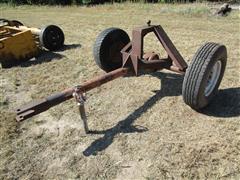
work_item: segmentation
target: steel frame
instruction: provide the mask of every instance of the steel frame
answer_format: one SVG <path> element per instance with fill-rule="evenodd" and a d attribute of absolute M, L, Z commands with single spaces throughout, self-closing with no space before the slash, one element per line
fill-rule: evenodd
<path fill-rule="evenodd" d="M 63 92 L 57 93 L 46 98 L 36 101 L 30 103 L 17 109 L 16 121 L 22 121 L 35 115 L 47 110 L 52 107 L 65 101 L 71 98 L 75 97 L 76 99 L 83 99 L 82 94 L 90 90 L 119 77 L 124 76 L 128 74 L 133 74 L 138 75 L 138 70 L 145 70 L 150 69 L 154 71 L 162 69 L 166 69 L 182 74 L 184 74 L 188 66 L 181 55 L 176 48 L 166 33 L 160 25 L 150 25 L 134 29 L 132 33 L 132 41 L 128 44 L 121 50 L 122 56 L 122 67 L 120 68 L 90 80 L 84 83 L 80 86 L 75 87 L 64 90 Z M 144 58 L 143 45 L 144 47 L 144 38 L 147 34 L 153 32 L 162 45 L 166 51 L 169 56 L 165 59 L 160 59 L 157 55 L 149 53 L 151 57 L 149 61 L 149 59 Z M 89 129 L 86 125 L 86 120 L 84 120 L 84 125 L 86 133 Z M 80 97 L 81 98 L 76 98 L 76 94 Z M 79 100 L 79 104 L 83 103 Z M 83 108 L 79 108 L 81 113 L 81 109 Z M 85 114 L 85 110 L 83 113 Z"/>
<path fill-rule="evenodd" d="M 180 73 L 184 73 L 186 69 L 188 66 L 181 55 L 176 48 L 166 33 L 160 25 L 155 26 L 148 25 L 150 26 L 146 26 L 134 29 L 132 33 L 132 41 L 122 49 L 121 54 L 122 52 L 123 62 L 123 67 L 129 66 L 131 64 L 136 75 L 138 74 L 139 67 L 141 69 L 150 69 L 148 68 L 157 69 L 163 69 L 163 68 Z M 143 53 L 144 41 L 144 37 L 151 32 L 153 32 L 162 45 L 163 47 L 166 51 L 168 55 L 168 59 L 156 59 L 149 61 L 144 60 L 143 56 L 144 52 Z"/>

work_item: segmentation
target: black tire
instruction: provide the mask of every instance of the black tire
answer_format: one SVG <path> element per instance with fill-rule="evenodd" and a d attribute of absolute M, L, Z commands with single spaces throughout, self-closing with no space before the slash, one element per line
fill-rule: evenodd
<path fill-rule="evenodd" d="M 4 69 L 9 68 L 10 68 L 14 66 L 14 64 L 10 62 L 10 59 L 9 61 L 5 61 L 1 62 L 1 63 L 2 68 L 6 68 Z"/>
<path fill-rule="evenodd" d="M 207 106 L 218 91 L 219 86 L 223 77 L 226 65 L 227 59 L 227 51 L 225 46 L 220 44 L 212 43 L 207 43 L 200 47 L 194 56 L 192 61 L 189 67 L 188 67 L 184 78 L 182 92 L 185 103 L 195 110 L 199 110 Z"/>
<path fill-rule="evenodd" d="M 47 49 L 51 51 L 57 50 L 63 47 L 64 41 L 65 39 L 63 31 L 57 26 L 53 25 L 49 25 L 41 29 L 40 35 L 39 37 L 41 45 Z"/>
<path fill-rule="evenodd" d="M 129 37 L 127 33 L 121 29 L 117 28 L 108 28 L 100 33 L 98 37 L 97 37 L 93 47 L 93 51 L 94 59 L 97 65 L 103 70 L 107 72 L 114 70 L 121 67 L 122 65 L 122 58 L 121 49 L 129 43 L 130 41 Z"/>
<path fill-rule="evenodd" d="M 18 26 L 16 27 L 20 26 L 23 26 L 23 23 L 17 20 L 12 20 L 11 23 L 13 26 Z"/>
<path fill-rule="evenodd" d="M 5 24 L 9 25 L 10 21 L 6 19 L 1 19 L 0 17 L 0 25 L 4 24 L 5 26 Z"/>
<path fill-rule="evenodd" d="M 9 22 L 9 20 L 1 18 L 0 17 L 0 21 L 7 22 Z"/>
<path fill-rule="evenodd" d="M 18 26 L 16 27 L 21 26 L 24 24 L 19 21 L 15 20 L 10 20 L 12 21 L 5 19 L 0 19 L 0 22 L 5 23 L 6 23 L 10 26 Z"/>

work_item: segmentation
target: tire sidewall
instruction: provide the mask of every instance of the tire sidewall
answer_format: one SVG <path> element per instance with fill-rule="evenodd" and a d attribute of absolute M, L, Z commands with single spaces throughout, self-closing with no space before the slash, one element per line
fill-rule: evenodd
<path fill-rule="evenodd" d="M 17 20 L 13 20 L 11 21 L 14 25 L 15 26 L 20 27 L 18 26 L 23 26 L 23 23 Z"/>
<path fill-rule="evenodd" d="M 121 48 L 119 51 L 119 55 L 121 60 L 116 62 L 112 61 L 112 59 L 110 56 L 110 50 L 116 43 L 120 43 L 123 45 L 122 49 L 127 43 L 131 42 L 130 41 L 128 34 L 123 30 L 118 28 L 108 28 L 100 33 L 95 42 L 94 47 L 94 51 L 93 49 L 94 54 L 94 58 L 98 66 L 105 71 L 108 72 L 121 67 L 122 65 L 121 52 L 120 54 Z M 98 44 L 99 42 L 101 43 L 99 48 Z"/>
<path fill-rule="evenodd" d="M 125 43 L 121 41 L 125 39 L 121 39 L 120 37 L 125 36 L 125 32 L 120 29 L 116 29 L 116 30 L 111 32 L 103 41 L 103 43 L 109 43 L 111 46 L 112 48 L 116 41 L 118 41 L 118 42 L 123 44 Z M 101 61 L 103 62 L 103 66 L 105 66 L 108 70 L 109 71 L 113 70 L 111 69 L 116 69 L 120 67 L 121 67 L 122 63 L 122 61 L 118 62 L 113 62 L 111 61 L 110 52 L 110 48 L 108 49 L 104 49 L 101 47 L 100 51 L 104 52 L 103 53 L 103 56 L 106 58 L 105 61 Z M 120 35 L 121 32 L 121 36 L 117 36 Z M 117 34 L 118 32 L 119 34 Z"/>
<path fill-rule="evenodd" d="M 201 108 L 205 107 L 212 99 L 217 93 L 218 92 L 218 88 L 220 84 L 223 77 L 226 65 L 227 53 L 225 46 L 220 46 L 222 47 L 218 48 L 210 58 L 209 62 L 203 76 L 202 80 L 200 84 L 200 88 L 199 89 L 197 103 L 198 101 L 198 107 Z M 208 78 L 213 67 L 218 60 L 222 61 L 221 62 L 221 71 L 216 84 L 214 88 L 211 93 L 207 96 L 205 96 L 205 89 L 207 84 Z"/>
<path fill-rule="evenodd" d="M 64 43 L 65 38 L 62 29 L 55 25 L 49 25 L 41 29 L 39 40 L 40 38 L 40 41 L 41 45 L 45 47 L 46 49 L 51 50 L 56 50 L 62 47 Z M 55 46 L 54 46 L 48 42 L 47 35 L 51 29 L 55 29 L 56 32 L 57 30 L 60 35 L 61 37 L 61 42 Z"/>

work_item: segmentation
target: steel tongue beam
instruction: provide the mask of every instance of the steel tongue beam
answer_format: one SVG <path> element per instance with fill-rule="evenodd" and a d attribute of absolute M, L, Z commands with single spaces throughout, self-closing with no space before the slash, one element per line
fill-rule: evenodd
<path fill-rule="evenodd" d="M 47 110 L 50 108 L 70 99 L 73 97 L 73 93 L 75 89 L 76 88 L 70 88 L 68 89 L 67 89 L 62 92 L 51 95 L 43 99 L 33 101 L 21 107 L 16 110 L 16 115 L 17 113 L 16 120 L 19 122 L 27 119 L 31 117 Z M 79 93 L 83 93 L 91 90 L 119 77 L 126 75 L 130 72 L 129 68 L 120 68 L 115 70 L 85 82 L 82 85 L 78 86 Z"/>

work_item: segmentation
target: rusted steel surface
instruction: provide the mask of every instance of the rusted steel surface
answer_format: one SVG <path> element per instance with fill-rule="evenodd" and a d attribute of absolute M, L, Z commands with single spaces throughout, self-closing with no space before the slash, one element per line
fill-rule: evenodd
<path fill-rule="evenodd" d="M 128 74 L 129 72 L 129 68 L 120 68 L 105 74 L 99 77 L 97 77 L 82 84 L 80 88 L 80 89 L 82 92 L 86 92 L 96 87 L 101 86 L 101 85 L 117 78 Z"/>
<path fill-rule="evenodd" d="M 154 32 L 161 43 L 171 59 L 178 68 L 183 71 L 184 70 L 188 67 L 187 63 L 186 63 L 181 55 L 165 32 L 161 26 L 159 25 L 160 26 L 155 26 L 155 30 Z"/>
<path fill-rule="evenodd" d="M 68 100 L 73 97 L 73 93 L 75 88 L 70 88 L 63 91 L 64 92 L 57 93 L 47 97 L 47 98 L 35 101 L 33 101 L 28 104 L 21 107 L 16 110 L 17 115 L 16 120 L 18 121 L 22 121 L 33 116 L 38 114 L 44 111 L 67 100 Z M 85 82 L 78 88 L 79 94 L 81 91 L 81 93 L 89 91 L 106 83 L 117 78 L 128 74 L 130 69 L 126 68 L 120 68 L 118 69 L 110 72 Z"/>
<path fill-rule="evenodd" d="M 154 71 L 163 69 L 167 69 L 181 74 L 184 74 L 187 67 L 187 64 L 182 57 L 178 51 L 161 26 L 152 26 L 149 24 L 146 26 L 134 29 L 132 33 L 132 41 L 127 44 L 119 53 L 123 54 L 122 55 L 122 68 L 117 69 L 108 73 L 85 82 L 79 86 L 67 89 L 62 92 L 52 95 L 44 99 L 32 102 L 18 109 L 17 110 L 17 121 L 21 121 L 40 113 L 73 97 L 78 100 L 78 95 L 86 92 L 101 85 L 119 77 L 129 74 L 133 74 L 138 75 L 138 70 L 147 71 L 149 70 Z M 160 55 L 154 52 L 149 52 L 144 54 L 143 50 L 144 40 L 144 36 L 151 32 L 154 33 L 168 54 L 168 58 L 160 58 Z M 111 53 L 114 49 L 109 50 Z"/>
<path fill-rule="evenodd" d="M 155 26 L 155 25 L 151 26 L 152 25 L 146 26 L 134 29 L 132 33 L 132 41 L 126 46 L 121 51 L 123 59 L 123 67 L 130 66 L 131 66 L 137 76 L 139 68 L 139 64 L 142 59 L 146 59 L 147 56 L 149 61 L 150 60 L 160 60 L 159 56 L 156 54 L 149 52 L 151 53 L 144 54 L 143 50 L 144 44 L 144 37 L 149 33 L 153 32 L 162 45 L 163 47 L 166 51 L 168 55 L 168 59 L 161 59 L 163 60 L 158 62 L 160 63 L 154 62 L 155 67 L 158 67 L 153 69 L 161 69 L 165 68 L 172 71 L 182 73 L 186 70 L 187 66 L 187 64 L 170 39 L 167 35 L 166 33 L 160 25 Z M 142 69 L 145 65 L 147 69 L 148 67 L 149 69 L 149 64 L 143 61 L 141 65 Z M 171 63 L 172 64 L 167 66 L 165 67 L 161 65 L 168 64 L 169 64 L 170 61 Z M 164 62 L 161 62 L 166 60 L 168 62 L 162 63 Z M 152 55 L 152 57 L 151 58 L 148 56 Z"/>
<path fill-rule="evenodd" d="M 152 52 L 148 52 L 143 55 L 143 59 L 149 61 L 153 60 L 157 60 L 160 59 L 159 54 L 154 53 L 156 52 L 150 51 Z"/>

